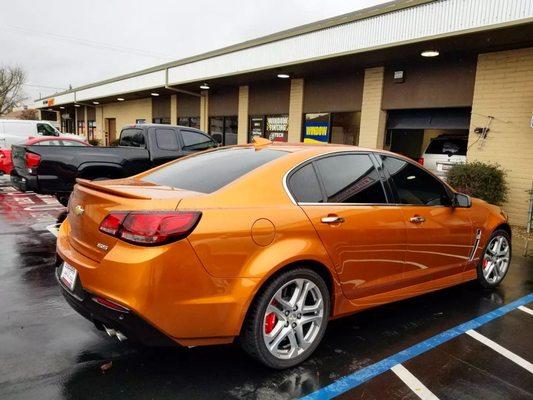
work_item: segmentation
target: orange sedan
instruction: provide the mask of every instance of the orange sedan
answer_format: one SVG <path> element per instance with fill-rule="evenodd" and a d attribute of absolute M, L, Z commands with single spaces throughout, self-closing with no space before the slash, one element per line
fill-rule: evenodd
<path fill-rule="evenodd" d="M 61 227 L 57 243 L 58 259 L 56 273 L 64 295 L 72 307 L 110 335 L 151 345 L 178 344 L 188 346 L 229 343 L 238 338 L 246 352 L 272 368 L 286 368 L 300 363 L 312 354 L 324 335 L 328 320 L 380 305 L 477 279 L 487 289 L 499 284 L 508 270 L 511 254 L 510 226 L 500 208 L 460 194 L 416 163 L 390 152 L 336 145 L 273 144 L 263 139 L 252 145 L 219 148 L 180 159 L 128 179 L 92 182 L 79 180 L 70 200 L 68 217 Z"/>

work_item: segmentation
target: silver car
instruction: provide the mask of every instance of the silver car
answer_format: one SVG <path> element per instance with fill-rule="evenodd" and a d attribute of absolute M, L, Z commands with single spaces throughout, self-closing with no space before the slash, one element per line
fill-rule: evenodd
<path fill-rule="evenodd" d="M 466 136 L 439 136 L 439 137 L 432 139 L 422 156 L 420 163 L 442 179 L 446 179 L 446 172 L 455 164 L 466 162 L 466 155 L 468 139 Z"/>

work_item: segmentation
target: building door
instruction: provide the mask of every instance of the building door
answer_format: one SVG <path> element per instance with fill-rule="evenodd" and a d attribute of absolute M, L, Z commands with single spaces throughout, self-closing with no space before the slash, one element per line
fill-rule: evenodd
<path fill-rule="evenodd" d="M 387 129 L 384 146 L 385 149 L 404 155 L 414 160 L 418 160 L 423 156 L 424 152 L 433 139 L 440 137 L 448 137 L 467 138 L 470 124 L 470 108 L 434 108 L 432 109 L 420 109 L 392 110 L 388 111 L 387 120 Z"/>
<path fill-rule="evenodd" d="M 117 139 L 116 126 L 116 119 L 114 118 L 109 118 L 108 120 L 107 118 L 108 124 L 108 144 L 112 144 Z"/>

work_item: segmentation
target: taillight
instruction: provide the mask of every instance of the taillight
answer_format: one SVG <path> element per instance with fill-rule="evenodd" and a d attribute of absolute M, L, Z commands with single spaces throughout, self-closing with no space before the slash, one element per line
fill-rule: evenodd
<path fill-rule="evenodd" d="M 157 245 L 169 243 L 184 238 L 190 234 L 200 220 L 201 212 L 192 211 L 135 212 L 118 212 L 110 213 L 102 222 L 99 228 L 101 232 L 111 235 L 130 243 L 141 245 Z"/>
<path fill-rule="evenodd" d="M 420 165 L 424 165 L 424 158 L 420 158 L 419 157 L 418 162 Z"/>
<path fill-rule="evenodd" d="M 41 158 L 39 155 L 31 153 L 25 153 L 25 163 L 29 173 L 34 173 L 33 169 L 37 168 L 40 164 Z"/>
<path fill-rule="evenodd" d="M 117 236 L 122 223 L 127 214 L 128 213 L 112 213 L 107 215 L 100 225 L 99 230 L 104 233 L 108 234 L 112 236 Z"/>

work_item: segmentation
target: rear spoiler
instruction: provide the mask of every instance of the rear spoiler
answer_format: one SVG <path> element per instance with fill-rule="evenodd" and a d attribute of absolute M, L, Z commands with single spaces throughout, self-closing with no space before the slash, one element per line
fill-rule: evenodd
<path fill-rule="evenodd" d="M 106 193 L 120 196 L 126 198 L 135 199 L 148 200 L 153 199 L 148 196 L 144 196 L 112 188 L 103 184 L 105 181 L 96 182 L 84 179 L 78 178 L 77 177 L 76 181 L 79 185 L 102 192 Z"/>

